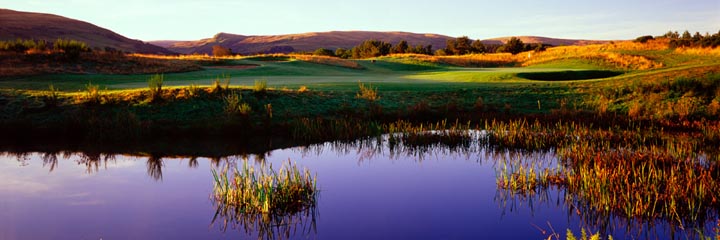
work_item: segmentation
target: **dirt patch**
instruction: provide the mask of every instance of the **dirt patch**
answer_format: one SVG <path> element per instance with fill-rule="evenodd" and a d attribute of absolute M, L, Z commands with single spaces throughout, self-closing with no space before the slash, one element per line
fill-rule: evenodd
<path fill-rule="evenodd" d="M 204 68 L 219 69 L 249 69 L 258 67 L 261 65 L 256 65 L 246 64 L 244 65 L 230 65 L 212 66 L 208 66 Z"/>

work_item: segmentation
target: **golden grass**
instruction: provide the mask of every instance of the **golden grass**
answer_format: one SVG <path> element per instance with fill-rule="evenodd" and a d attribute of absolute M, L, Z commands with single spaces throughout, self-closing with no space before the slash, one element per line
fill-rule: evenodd
<path fill-rule="evenodd" d="M 527 59 L 523 61 L 522 66 L 528 66 L 566 59 L 578 59 L 587 60 L 595 62 L 599 62 L 605 65 L 609 65 L 620 69 L 635 70 L 643 70 L 661 68 L 664 64 L 653 61 L 643 56 L 632 55 L 613 52 L 612 50 L 624 49 L 625 50 L 640 48 L 636 43 L 622 43 L 622 45 L 629 45 L 625 47 L 619 47 L 612 44 L 580 46 L 569 46 L 550 48 L 545 51 L 529 55 Z"/>
<path fill-rule="evenodd" d="M 363 69 L 364 67 L 354 61 L 340 58 L 327 56 L 305 55 L 296 55 L 286 55 L 292 58 L 303 61 L 308 62 L 319 64 L 349 68 L 354 69 Z"/>

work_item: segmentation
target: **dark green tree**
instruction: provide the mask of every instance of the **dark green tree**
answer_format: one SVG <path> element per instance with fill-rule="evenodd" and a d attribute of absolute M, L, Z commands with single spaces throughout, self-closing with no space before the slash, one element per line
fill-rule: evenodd
<path fill-rule="evenodd" d="M 335 56 L 346 59 L 351 57 L 351 51 L 348 50 L 343 48 L 337 48 L 335 51 Z"/>
<path fill-rule="evenodd" d="M 335 53 L 331 50 L 323 48 L 319 48 L 313 52 L 313 55 L 320 56 L 335 56 Z"/>
<path fill-rule="evenodd" d="M 368 58 L 381 56 L 388 55 L 392 46 L 392 44 L 377 40 L 367 40 L 352 49 L 352 58 Z"/>
<path fill-rule="evenodd" d="M 396 54 L 408 53 L 409 46 L 407 42 L 408 41 L 402 40 L 399 43 L 392 47 L 391 52 L 391 53 Z"/>
<path fill-rule="evenodd" d="M 486 52 L 486 48 L 480 39 L 473 41 L 472 45 L 471 46 L 471 53 L 484 53 Z"/>
<path fill-rule="evenodd" d="M 514 55 L 521 52 L 525 49 L 525 45 L 519 38 L 515 37 L 511 37 L 501 48 L 498 48 L 498 50 L 502 49 L 502 52 L 508 52 Z"/>

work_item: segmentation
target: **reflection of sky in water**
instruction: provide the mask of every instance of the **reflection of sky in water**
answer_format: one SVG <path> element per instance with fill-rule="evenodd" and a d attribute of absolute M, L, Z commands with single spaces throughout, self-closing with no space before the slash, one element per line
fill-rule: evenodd
<path fill-rule="evenodd" d="M 289 159 L 317 174 L 321 192 L 318 205 L 317 233 L 309 236 L 298 234 L 295 238 L 344 239 L 536 239 L 546 238 L 539 229 L 551 231 L 550 224 L 555 231 L 564 235 L 565 229 L 570 228 L 579 233 L 579 218 L 573 214 L 568 219 L 568 211 L 563 205 L 563 195 L 555 190 L 549 191 L 544 202 L 534 199 L 531 207 L 528 200 L 504 201 L 496 187 L 493 155 L 479 149 L 460 153 L 437 149 L 422 156 L 368 147 L 362 148 L 326 144 L 321 148 L 301 148 L 277 150 L 265 155 L 265 161 L 277 167 Z M 242 230 L 220 231 L 218 225 L 210 225 L 215 212 L 210 197 L 212 189 L 211 160 L 200 158 L 195 163 L 187 159 L 164 159 L 150 161 L 145 157 L 116 156 L 106 161 L 88 163 L 75 154 L 68 158 L 58 157 L 57 165 L 43 164 L 41 154 L 31 154 L 22 162 L 11 156 L 0 156 L 0 239 L 191 239 L 248 238 Z M 243 157 L 231 157 L 229 161 L 239 162 Z M 549 158 L 552 156 L 540 154 L 535 156 Z"/>

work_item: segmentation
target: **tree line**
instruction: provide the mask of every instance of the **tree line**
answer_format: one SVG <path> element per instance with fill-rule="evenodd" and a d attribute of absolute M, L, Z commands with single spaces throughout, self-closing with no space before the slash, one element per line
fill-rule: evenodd
<path fill-rule="evenodd" d="M 543 51 L 551 45 L 538 43 L 526 44 L 522 42 L 519 38 L 513 37 L 505 43 L 501 45 L 486 45 L 480 40 L 472 40 L 465 36 L 446 40 L 446 47 L 433 51 L 433 45 L 417 45 L 413 46 L 409 45 L 407 41 L 403 40 L 394 45 L 390 43 L 379 40 L 367 40 L 356 46 L 350 49 L 338 48 L 334 50 L 324 48 L 320 48 L 311 53 L 314 55 L 323 56 L 329 56 L 343 58 L 353 58 L 357 59 L 377 57 L 393 54 L 402 54 L 407 53 L 442 56 L 453 55 L 478 54 L 495 52 L 516 54 L 521 52 L 530 50 Z"/>
<path fill-rule="evenodd" d="M 688 30 L 685 30 L 681 35 L 676 31 L 669 31 L 665 34 L 660 36 L 654 37 L 650 35 L 640 36 L 633 41 L 637 42 L 644 43 L 650 40 L 656 39 L 669 39 L 669 47 L 673 48 L 682 47 L 695 47 L 712 48 L 720 46 L 720 32 L 710 35 L 708 32 L 703 35 L 696 31 L 695 34 L 691 34 Z"/>
<path fill-rule="evenodd" d="M 52 48 L 50 48 L 50 43 L 44 40 L 22 39 L 15 39 L 17 40 L 4 41 L 0 41 L 0 52 L 9 52 L 24 53 L 31 51 L 40 53 L 41 52 L 53 51 L 62 53 L 70 58 L 77 59 L 82 52 L 90 52 L 91 48 L 84 42 L 75 40 L 65 39 L 58 39 L 52 43 Z"/>

